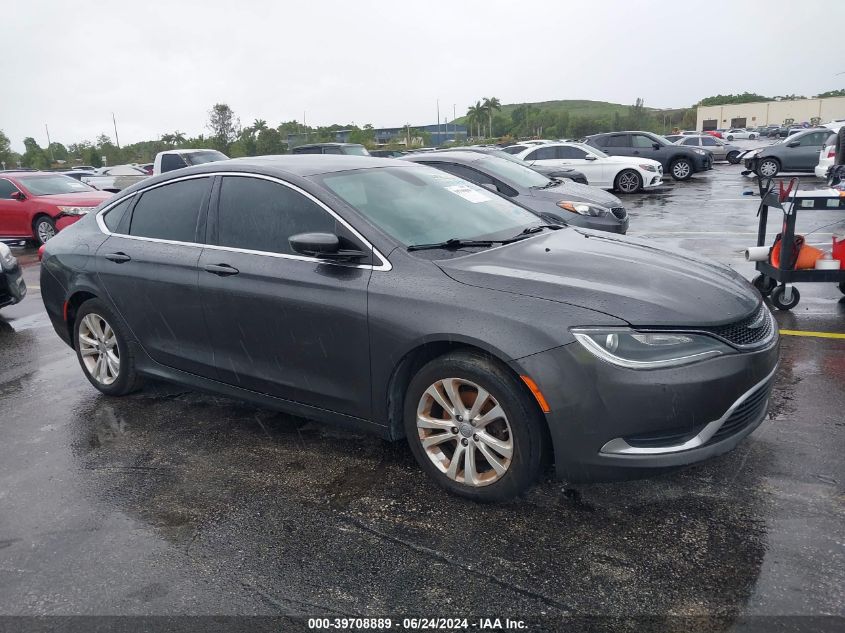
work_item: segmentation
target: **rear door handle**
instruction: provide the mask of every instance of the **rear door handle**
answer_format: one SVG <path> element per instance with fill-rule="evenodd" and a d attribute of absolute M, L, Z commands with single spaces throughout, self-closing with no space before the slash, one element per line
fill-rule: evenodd
<path fill-rule="evenodd" d="M 220 276 L 229 276 L 238 274 L 239 270 L 231 266 L 225 264 L 215 265 L 210 264 L 204 266 L 205 271 Z"/>
<path fill-rule="evenodd" d="M 131 261 L 131 257 L 126 254 L 121 252 L 116 252 L 118 253 L 114 253 L 106 254 L 104 257 L 109 260 L 116 263 L 123 263 Z"/>

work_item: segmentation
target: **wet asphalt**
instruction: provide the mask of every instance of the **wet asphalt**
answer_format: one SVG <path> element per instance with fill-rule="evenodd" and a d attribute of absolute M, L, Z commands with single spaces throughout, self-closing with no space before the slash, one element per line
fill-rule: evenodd
<path fill-rule="evenodd" d="M 845 339 L 784 336 L 780 369 L 767 420 L 731 453 L 684 470 L 639 481 L 574 486 L 548 476 L 521 499 L 502 505 L 477 505 L 441 492 L 423 477 L 406 446 L 293 419 L 277 413 L 164 384 L 152 384 L 130 398 L 103 397 L 84 379 L 75 357 L 53 332 L 40 299 L 35 252 L 17 249 L 31 291 L 25 301 L 0 313 L 0 615 L 155 614 L 505 616 L 555 619 L 563 615 L 715 615 L 725 618 L 717 629 L 729 629 L 738 615 L 845 615 L 845 459 Z M 729 263 L 749 278 L 754 275 L 741 250 L 755 242 L 757 197 L 742 195 L 757 188 L 736 166 L 722 164 L 686 183 L 668 183 L 661 191 L 626 197 L 632 235 Z M 845 333 L 845 298 L 833 284 L 802 284 L 802 301 L 793 312 L 776 314 L 782 329 Z M 830 246 L 831 223 L 845 217 L 828 211 L 807 213 L 797 221 L 810 242 Z M 780 225 L 776 215 L 769 223 L 772 235 Z M 804 186 L 816 186 L 815 178 L 803 177 Z"/>

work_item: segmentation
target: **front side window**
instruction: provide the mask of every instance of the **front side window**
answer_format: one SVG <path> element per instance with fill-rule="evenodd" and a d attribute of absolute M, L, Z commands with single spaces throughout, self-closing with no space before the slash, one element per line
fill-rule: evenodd
<path fill-rule="evenodd" d="M 289 243 L 289 237 L 301 233 L 317 232 L 339 234 L 336 219 L 315 202 L 291 188 L 272 181 L 251 177 L 225 176 L 222 182 L 219 199 L 218 214 L 218 237 L 217 242 L 220 246 L 283 254 L 295 254 Z"/>
<path fill-rule="evenodd" d="M 702 140 L 702 144 L 703 146 L 714 147 L 719 145 L 718 140 L 712 137 L 705 137 L 700 140 Z"/>
<path fill-rule="evenodd" d="M 193 178 L 162 186 L 144 192 L 133 210 L 129 234 L 135 236 L 191 243 L 196 241 L 196 232 L 198 217 L 210 189 L 210 178 Z"/>
<path fill-rule="evenodd" d="M 582 149 L 570 146 L 560 146 L 556 148 L 558 159 L 583 160 L 588 154 Z"/>
<path fill-rule="evenodd" d="M 161 162 L 161 171 L 166 172 L 186 167 L 188 165 L 181 156 L 177 154 L 163 154 Z"/>
<path fill-rule="evenodd" d="M 315 177 L 325 186 L 386 233 L 404 245 L 435 243 L 450 239 L 498 239 L 512 237 L 528 226 L 537 224 L 540 220 L 536 215 L 483 188 L 449 174 L 419 166 L 375 168 L 336 173 Z"/>
<path fill-rule="evenodd" d="M 682 145 L 687 146 L 698 146 L 699 144 L 699 139 L 696 137 L 688 137 L 683 140 Z"/>
<path fill-rule="evenodd" d="M 83 183 L 67 176 L 58 175 L 40 176 L 23 176 L 18 178 L 22 186 L 33 195 L 37 196 L 54 195 L 95 191 L 94 189 Z"/>
<path fill-rule="evenodd" d="M 510 154 L 516 154 L 520 153 L 528 148 L 523 145 L 515 145 L 513 146 L 505 147 L 502 151 L 506 152 Z"/>
<path fill-rule="evenodd" d="M 12 194 L 18 191 L 17 187 L 9 181 L 4 179 L 0 179 L 0 199 L 5 199 L 10 198 Z"/>
<path fill-rule="evenodd" d="M 526 161 L 541 160 L 549 160 L 556 159 L 556 152 L 554 147 L 541 147 L 529 153 L 525 158 Z"/>
<path fill-rule="evenodd" d="M 632 146 L 636 148 L 652 148 L 652 147 L 656 141 L 651 138 L 641 134 L 632 135 Z"/>

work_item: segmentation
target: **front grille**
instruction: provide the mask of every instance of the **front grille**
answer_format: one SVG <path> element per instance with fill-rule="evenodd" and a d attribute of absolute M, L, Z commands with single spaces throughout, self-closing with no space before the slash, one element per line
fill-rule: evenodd
<path fill-rule="evenodd" d="M 615 217 L 619 219 L 623 219 L 627 217 L 627 210 L 623 207 L 612 207 L 611 211 Z"/>
<path fill-rule="evenodd" d="M 773 381 L 770 380 L 755 391 L 738 406 L 720 428 L 708 441 L 707 445 L 715 443 L 743 430 L 763 416 L 766 410 Z"/>
<path fill-rule="evenodd" d="M 687 428 L 676 428 L 672 429 L 666 429 L 659 431 L 624 437 L 625 441 L 632 447 L 643 448 L 663 447 L 680 445 L 692 438 L 698 431 Z"/>
<path fill-rule="evenodd" d="M 761 347 L 770 341 L 774 334 L 774 319 L 765 304 L 761 303 L 760 307 L 750 316 L 742 320 L 729 325 L 707 328 L 702 328 L 702 330 L 726 341 L 735 346 L 742 348 Z"/>

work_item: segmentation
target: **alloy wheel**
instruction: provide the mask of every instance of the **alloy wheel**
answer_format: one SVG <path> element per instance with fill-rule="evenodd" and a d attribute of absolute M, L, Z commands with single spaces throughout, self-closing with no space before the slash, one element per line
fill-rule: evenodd
<path fill-rule="evenodd" d="M 105 319 L 96 313 L 88 313 L 82 320 L 79 326 L 78 337 L 79 349 L 83 364 L 90 375 L 99 383 L 105 385 L 111 385 L 117 380 L 120 370 L 120 355 L 115 332 Z"/>
<path fill-rule="evenodd" d="M 640 178 L 633 172 L 624 172 L 619 178 L 619 190 L 625 193 L 634 193 L 640 188 Z"/>
<path fill-rule="evenodd" d="M 679 179 L 683 179 L 689 176 L 691 168 L 689 163 L 685 161 L 677 161 L 672 167 L 672 173 L 674 178 Z"/>
<path fill-rule="evenodd" d="M 778 170 L 778 166 L 776 162 L 772 160 L 765 160 L 760 164 L 759 169 L 760 175 L 764 177 L 772 177 L 777 174 Z"/>
<path fill-rule="evenodd" d="M 41 243 L 46 243 L 50 239 L 55 236 L 55 228 L 50 222 L 42 220 L 37 224 L 36 231 L 38 237 Z"/>
<path fill-rule="evenodd" d="M 486 486 L 497 481 L 506 474 L 512 461 L 514 448 L 510 424 L 504 411 L 495 398 L 478 384 L 462 378 L 444 378 L 429 386 L 420 399 L 417 409 L 417 427 L 419 440 L 425 453 L 435 466 L 451 480 L 473 487 Z"/>

